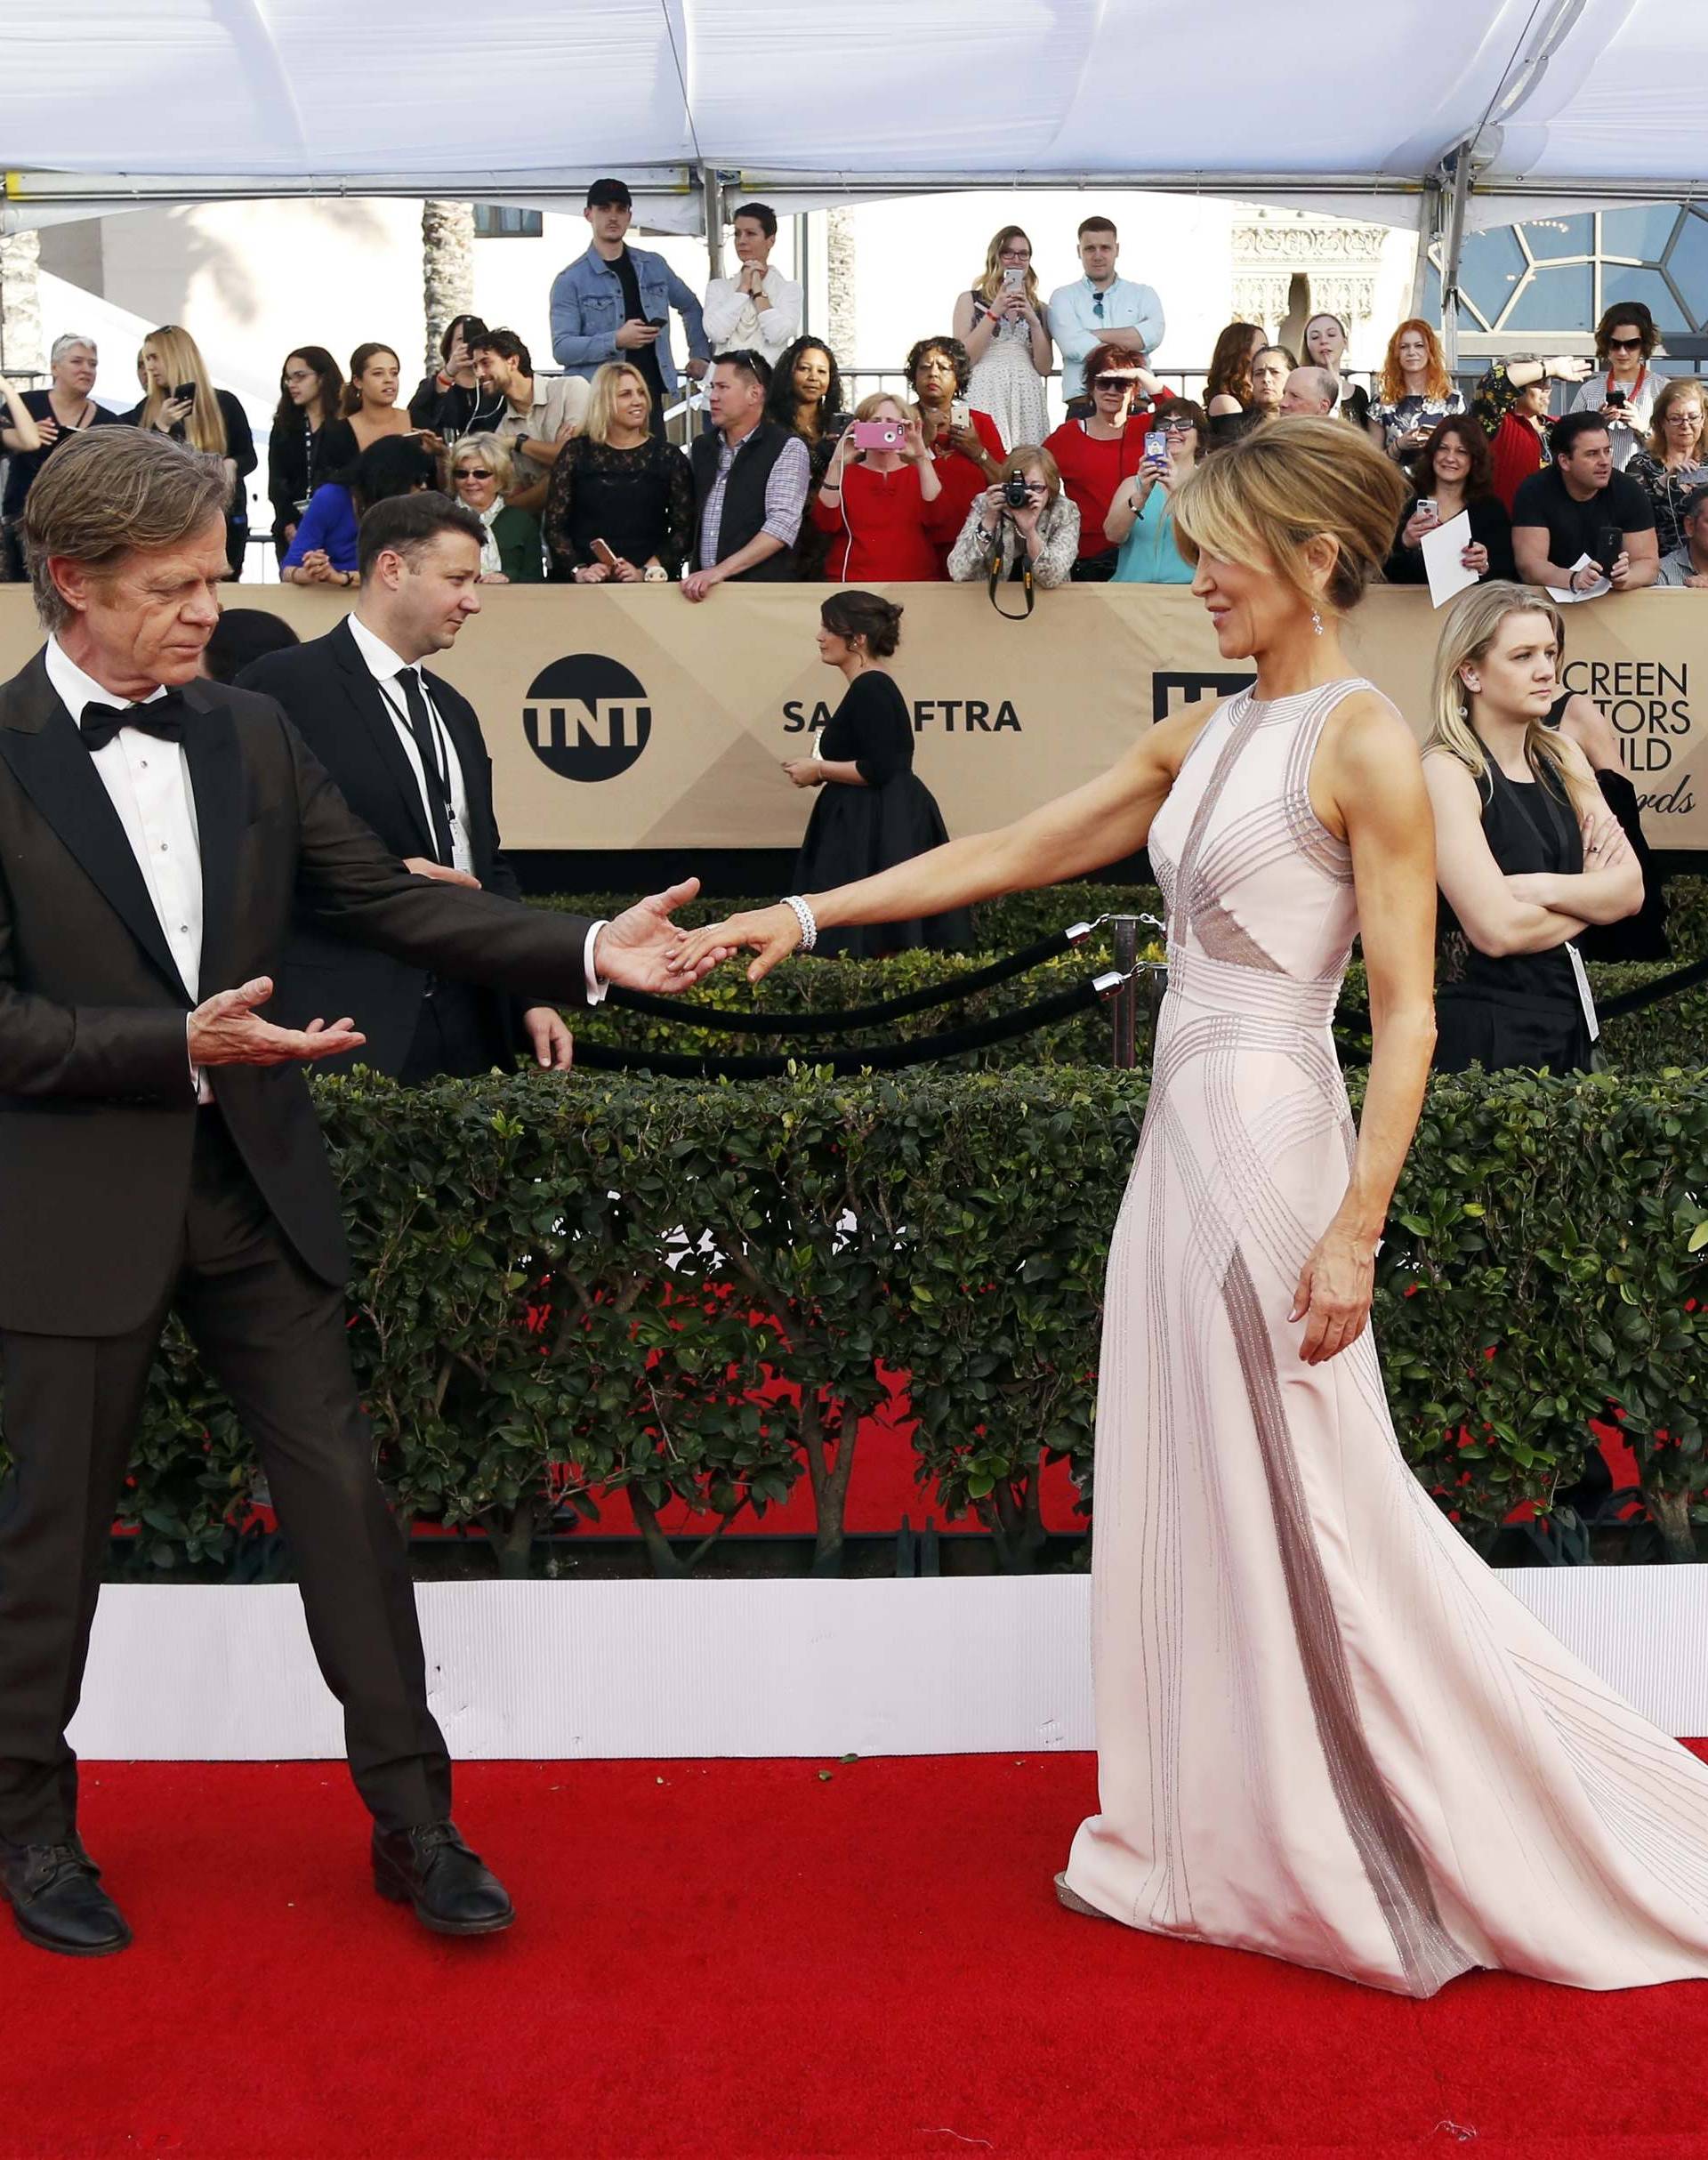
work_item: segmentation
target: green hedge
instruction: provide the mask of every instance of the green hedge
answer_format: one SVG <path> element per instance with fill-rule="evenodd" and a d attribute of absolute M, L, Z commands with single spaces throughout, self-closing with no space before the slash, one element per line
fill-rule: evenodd
<path fill-rule="evenodd" d="M 404 1518 L 484 1527 L 513 1572 L 555 1508 L 596 1516 L 602 1495 L 625 1487 L 659 1568 L 680 1566 L 657 1520 L 673 1497 L 692 1503 L 709 1542 L 810 1480 L 818 1499 L 820 1566 L 836 1567 L 855 1422 L 886 1398 L 880 1366 L 913 1374 L 919 1471 L 993 1531 L 1003 1565 L 1027 1567 L 1040 1551 L 1039 1471 L 1047 1456 L 1065 1456 L 1088 1495 L 1103 1263 L 1145 1101 L 1141 1077 L 1066 1068 L 834 1083 L 813 1076 L 745 1087 L 530 1076 L 404 1091 L 363 1077 L 318 1085 L 358 1261 L 351 1340 L 389 1479 Z M 1396 1419 L 1408 1457 L 1469 1535 L 1486 1541 L 1519 1500 L 1543 1504 L 1585 1461 L 1588 1420 L 1617 1406 L 1676 1557 L 1703 1519 L 1708 1224 L 1708 1085 L 1677 1073 L 1635 1081 L 1468 1077 L 1433 1084 L 1380 1262 L 1378 1322 Z M 250 1461 L 232 1420 L 174 1334 L 154 1371 L 127 1509 L 157 1566 L 230 1562 L 248 1510 Z"/>

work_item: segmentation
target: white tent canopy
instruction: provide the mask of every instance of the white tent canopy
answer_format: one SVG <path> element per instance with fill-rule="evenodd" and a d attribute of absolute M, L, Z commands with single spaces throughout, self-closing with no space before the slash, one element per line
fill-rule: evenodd
<path fill-rule="evenodd" d="M 1391 0 L 1356 18 L 1229 0 L 1189 20 L 1171 0 L 870 0 L 840 18 L 776 0 L 519 0 L 493 13 L 419 0 L 63 0 L 9 23 L 0 100 L 10 227 L 147 203 L 298 192 L 436 194 L 535 203 L 577 198 L 590 176 L 610 169 L 630 179 L 649 223 L 691 229 L 702 214 L 705 178 L 799 207 L 863 192 L 1088 181 L 1333 204 L 1400 224 L 1443 222 L 1437 202 L 1458 163 L 1471 225 L 1533 212 L 1535 197 L 1677 197 L 1696 190 L 1708 120 L 1708 7 L 1680 0 Z"/>

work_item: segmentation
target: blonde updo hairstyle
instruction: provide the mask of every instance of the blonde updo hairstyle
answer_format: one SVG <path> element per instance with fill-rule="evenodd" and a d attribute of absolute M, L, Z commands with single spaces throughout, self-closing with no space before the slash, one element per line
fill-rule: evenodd
<path fill-rule="evenodd" d="M 1472 721 L 1471 698 L 1462 671 L 1484 660 L 1503 625 L 1515 614 L 1534 614 L 1547 619 L 1557 642 L 1557 668 L 1564 666 L 1565 631 L 1561 612 L 1543 591 L 1508 581 L 1489 580 L 1472 588 L 1453 605 L 1441 629 L 1434 663 L 1431 701 L 1432 724 L 1422 752 L 1442 752 L 1460 762 L 1486 796 L 1487 757 Z M 1580 821 L 1595 816 L 1601 798 L 1567 760 L 1563 737 L 1537 717 L 1527 724 L 1523 754 L 1533 774 L 1571 808 Z"/>
<path fill-rule="evenodd" d="M 1411 490 L 1404 475 L 1369 439 L 1333 417 L 1281 416 L 1196 465 L 1172 499 L 1176 543 L 1182 558 L 1196 568 L 1200 553 L 1250 568 L 1269 568 L 1305 607 L 1345 614 L 1358 603 L 1368 584 L 1381 573 Z M 1302 550 L 1318 536 L 1333 542 L 1336 558 L 1325 586 L 1318 590 L 1305 570 Z"/>

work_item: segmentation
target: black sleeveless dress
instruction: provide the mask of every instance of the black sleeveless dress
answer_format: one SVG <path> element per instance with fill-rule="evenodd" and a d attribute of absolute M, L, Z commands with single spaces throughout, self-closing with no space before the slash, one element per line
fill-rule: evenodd
<path fill-rule="evenodd" d="M 1592 1046 L 1570 958 L 1563 947 L 1539 953 L 1494 956 L 1483 954 L 1470 941 L 1444 897 L 1438 927 L 1436 1070 L 1458 1073 L 1478 1063 L 1489 1071 L 1515 1068 L 1565 1075 L 1591 1068 Z M 1489 757 L 1483 782 L 1482 828 L 1500 871 L 1508 875 L 1544 872 L 1575 875 L 1583 870 L 1582 835 L 1573 810 L 1550 778 L 1514 783 Z"/>
<path fill-rule="evenodd" d="M 1589 925 L 1575 943 L 1585 960 L 1630 962 L 1665 959 L 1672 951 L 1666 929 L 1668 907 L 1662 879 L 1643 829 L 1637 790 L 1624 773 L 1599 770 L 1595 775 L 1604 802 L 1618 821 L 1641 866 L 1645 899 L 1638 914 L 1613 923 Z M 1545 723 L 1558 730 L 1573 692 L 1566 691 L 1555 700 Z"/>
<path fill-rule="evenodd" d="M 949 837 L 934 797 L 913 771 L 914 732 L 911 711 L 893 679 L 874 670 L 857 676 L 823 731 L 814 754 L 829 762 L 854 762 L 866 785 L 860 786 L 826 782 L 819 788 L 794 868 L 793 891 L 810 894 L 863 879 L 939 845 Z M 973 942 L 971 912 L 962 908 L 932 917 L 895 923 L 826 930 L 814 948 L 819 955 L 875 957 L 911 948 L 965 949 Z"/>

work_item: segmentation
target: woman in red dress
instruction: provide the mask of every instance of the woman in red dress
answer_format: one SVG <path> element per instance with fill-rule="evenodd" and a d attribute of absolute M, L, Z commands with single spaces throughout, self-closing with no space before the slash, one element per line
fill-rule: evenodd
<path fill-rule="evenodd" d="M 810 512 L 815 527 L 830 536 L 825 575 L 832 582 L 858 584 L 941 580 L 945 490 L 925 444 L 918 410 L 890 393 L 877 393 L 858 406 L 854 423 L 889 422 L 901 432 L 896 448 L 858 450 L 852 425 L 842 433 Z"/>

